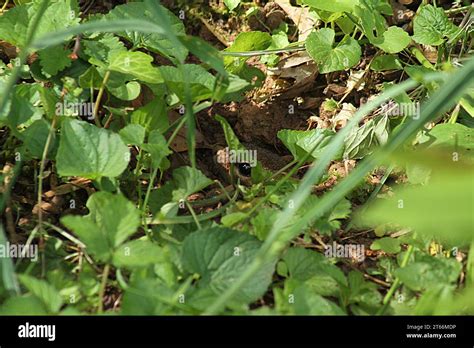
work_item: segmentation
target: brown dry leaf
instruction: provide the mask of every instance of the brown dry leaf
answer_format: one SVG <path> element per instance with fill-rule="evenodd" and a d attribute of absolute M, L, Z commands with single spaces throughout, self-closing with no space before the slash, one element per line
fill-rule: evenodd
<path fill-rule="evenodd" d="M 438 58 L 438 52 L 436 48 L 432 46 L 426 45 L 422 45 L 422 52 L 426 59 L 431 63 L 436 63 Z"/>
<path fill-rule="evenodd" d="M 275 0 L 275 4 L 276 3 L 285 11 L 288 16 L 295 24 L 298 28 L 299 32 L 298 41 L 304 41 L 308 37 L 316 23 L 314 19 L 310 16 L 309 12 L 309 8 L 296 7 L 292 6 L 289 0 Z"/>
<path fill-rule="evenodd" d="M 332 129 L 334 130 L 338 130 L 344 127 L 353 116 L 357 110 L 357 108 L 351 104 L 349 103 L 343 103 L 342 108 L 342 109 L 337 115 L 333 117 L 332 122 Z"/>
<path fill-rule="evenodd" d="M 0 53 L 2 53 L 6 55 L 10 60 L 17 57 L 18 53 L 18 49 L 16 47 L 5 41 L 0 40 Z"/>

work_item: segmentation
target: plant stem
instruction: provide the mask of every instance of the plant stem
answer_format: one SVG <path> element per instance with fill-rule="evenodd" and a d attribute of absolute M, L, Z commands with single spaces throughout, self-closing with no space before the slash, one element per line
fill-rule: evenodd
<path fill-rule="evenodd" d="M 98 112 L 100 105 L 101 100 L 105 89 L 105 85 L 106 85 L 110 76 L 110 71 L 106 71 L 100 88 L 97 97 L 94 107 L 94 120 L 97 127 L 102 127 L 98 116 Z"/>
<path fill-rule="evenodd" d="M 54 113 L 53 117 L 44 148 L 40 165 L 38 183 L 37 201 L 38 213 L 38 224 L 39 228 L 42 228 L 42 207 L 41 209 L 42 201 L 42 195 L 43 177 L 43 173 L 45 168 L 45 164 L 50 145 L 52 137 L 54 133 L 56 120 L 56 116 Z"/>
<path fill-rule="evenodd" d="M 110 264 L 106 264 L 103 270 L 99 295 L 98 313 L 101 314 L 103 313 L 103 304 L 106 286 L 110 269 Z"/>
<path fill-rule="evenodd" d="M 401 283 L 400 279 L 397 277 L 386 295 L 383 300 L 383 305 L 379 310 L 376 315 L 383 315 L 387 308 L 389 304 L 389 302 L 393 295 L 400 285 Z M 407 264 L 412 254 L 414 249 L 414 245 L 409 245 L 409 246 L 404 257 L 400 266 L 400 268 L 404 268 Z"/>
<path fill-rule="evenodd" d="M 198 229 L 198 230 L 202 229 L 202 228 L 195 212 L 194 211 L 194 210 L 187 200 L 186 199 L 185 203 L 187 207 L 191 213 L 191 214 Z"/>

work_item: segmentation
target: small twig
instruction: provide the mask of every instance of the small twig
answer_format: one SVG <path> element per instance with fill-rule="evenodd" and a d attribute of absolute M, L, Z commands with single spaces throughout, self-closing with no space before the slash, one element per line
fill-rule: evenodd
<path fill-rule="evenodd" d="M 0 13 L 3 13 L 6 9 L 7 5 L 8 7 L 9 1 L 10 0 L 6 0 L 1 9 L 0 8 Z"/>

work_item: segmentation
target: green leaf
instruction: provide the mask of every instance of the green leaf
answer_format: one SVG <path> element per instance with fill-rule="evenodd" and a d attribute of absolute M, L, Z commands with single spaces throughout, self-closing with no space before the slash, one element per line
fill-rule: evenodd
<path fill-rule="evenodd" d="M 128 147 L 124 144 L 119 135 L 105 129 L 100 129 L 95 126 L 83 121 L 71 120 L 65 120 L 62 125 L 60 142 L 58 151 L 56 157 L 58 173 L 62 176 L 80 176 L 93 179 L 98 179 L 104 176 L 113 177 L 117 177 L 124 171 L 128 164 L 130 159 L 130 153 Z"/>
<path fill-rule="evenodd" d="M 145 128 L 138 124 L 130 124 L 121 129 L 119 133 L 124 143 L 139 146 L 143 144 L 145 139 Z"/>
<path fill-rule="evenodd" d="M 283 129 L 278 132 L 277 136 L 290 151 L 295 159 L 299 160 L 312 150 L 314 150 L 308 160 L 310 160 L 318 158 L 330 142 L 335 133 L 333 131 L 326 129 L 316 129 L 308 131 L 289 130 Z"/>
<path fill-rule="evenodd" d="M 416 258 L 415 262 L 411 263 L 404 267 L 396 269 L 394 273 L 401 281 L 406 286 L 415 291 L 425 290 L 442 284 L 448 285 L 454 283 L 458 279 L 462 266 L 456 259 L 451 258 L 435 257 L 423 254 Z"/>
<path fill-rule="evenodd" d="M 2 257 L 0 260 L 0 278 L 1 280 L 0 285 L 0 290 L 6 290 L 10 292 L 19 294 L 20 292 L 16 276 L 15 271 L 14 265 L 11 257 Z M 0 245 L 5 248 L 6 248 L 8 241 L 6 237 L 4 231 L 3 226 L 4 225 L 0 224 Z M 3 204 L 2 201 L 4 198 L 3 196 L 0 201 L 0 204 Z"/>
<path fill-rule="evenodd" d="M 167 168 L 168 165 L 169 167 L 169 163 L 167 164 L 163 161 L 168 155 L 172 153 L 168 146 L 167 141 L 160 131 L 154 130 L 150 132 L 147 144 L 143 144 L 141 147 L 151 155 L 152 168 L 168 169 Z"/>
<path fill-rule="evenodd" d="M 227 75 L 223 61 L 223 59 L 219 51 L 213 46 L 199 37 L 189 36 L 180 37 L 180 40 L 186 47 L 190 52 L 196 56 L 203 62 L 223 76 Z"/>
<path fill-rule="evenodd" d="M 175 36 L 185 36 L 185 28 L 183 22 L 176 17 L 173 13 L 156 2 L 153 6 L 159 7 L 160 14 L 162 12 L 170 24 L 169 27 L 150 11 L 146 4 L 142 2 L 132 2 L 127 4 L 117 6 L 102 18 L 103 20 L 120 19 L 130 19 L 145 20 L 156 24 L 162 27 L 166 25 L 165 30 L 170 34 L 148 33 L 143 33 L 136 31 L 126 30 L 117 34 L 125 38 L 135 46 L 144 47 L 154 52 L 161 53 L 168 57 L 177 59 L 183 62 L 188 53 L 185 47 L 181 45 L 176 45 L 176 42 L 170 38 L 171 34 Z"/>
<path fill-rule="evenodd" d="M 360 159 L 370 154 L 379 146 L 385 144 L 388 138 L 389 130 L 389 119 L 387 115 L 374 119 L 370 120 L 360 127 L 351 129 L 351 132 L 344 141 L 345 145 L 343 156 L 343 158 L 350 159 Z"/>
<path fill-rule="evenodd" d="M 95 192 L 88 200 L 86 204 L 89 210 L 89 214 L 85 216 L 65 216 L 60 220 L 64 225 L 75 232 L 86 246 L 88 251 L 100 260 L 106 262 L 110 261 L 115 250 L 130 236 L 135 233 L 140 223 L 140 216 L 138 211 L 132 203 L 123 196 L 105 192 Z"/>
<path fill-rule="evenodd" d="M 315 293 L 313 289 L 307 285 L 304 284 L 296 288 L 294 292 L 294 300 L 295 314 L 300 315 L 347 315 L 339 306 L 337 306 L 334 302 L 330 301 Z"/>
<path fill-rule="evenodd" d="M 303 3 L 313 8 L 330 12 L 353 12 L 354 8 L 359 2 L 359 0 L 302 0 Z"/>
<path fill-rule="evenodd" d="M 60 71 L 68 67 L 72 64 L 72 60 L 68 55 L 72 52 L 69 50 L 65 50 L 62 45 L 45 48 L 38 53 L 40 64 L 42 68 L 42 72 L 46 74 L 46 76 L 54 76 Z"/>
<path fill-rule="evenodd" d="M 139 51 L 134 52 L 132 51 L 121 51 L 119 52 L 113 52 L 110 57 L 110 64 L 108 68 L 110 70 L 128 74 L 142 81 L 155 84 L 163 82 L 163 79 L 158 68 L 152 66 L 151 63 L 154 60 L 151 56 Z"/>
<path fill-rule="evenodd" d="M 131 100 L 135 99 L 139 96 L 141 89 L 141 85 L 136 81 L 129 81 L 135 78 L 134 76 L 104 69 L 99 68 L 98 72 L 100 76 L 100 81 L 99 86 L 101 86 L 107 72 L 109 75 L 106 85 L 107 90 L 116 97 L 122 100 Z"/>
<path fill-rule="evenodd" d="M 110 57 L 114 54 L 127 51 L 124 45 L 119 39 L 119 38 L 109 33 L 107 33 L 102 35 L 99 39 L 93 40 L 83 40 L 84 52 L 90 57 L 88 61 L 92 64 L 102 68 L 107 68 L 110 63 Z"/>
<path fill-rule="evenodd" d="M 42 158 L 44 149 L 50 130 L 50 124 L 46 120 L 42 119 L 36 121 L 22 133 L 22 137 L 25 145 L 28 152 L 33 158 L 40 159 Z M 48 155 L 51 153 L 55 146 L 55 133 L 53 133 L 49 147 Z"/>
<path fill-rule="evenodd" d="M 17 296 L 11 297 L 5 300 L 0 308 L 0 314 L 3 315 L 19 316 L 20 315 L 43 315 L 54 314 L 52 313 L 48 313 L 48 309 L 38 297 L 31 295 L 24 296 Z"/>
<path fill-rule="evenodd" d="M 58 313 L 60 309 L 63 304 L 63 301 L 58 291 L 46 281 L 37 279 L 26 274 L 22 274 L 18 276 L 18 277 L 23 286 L 24 286 L 35 296 L 39 299 L 48 310 L 49 313 Z"/>
<path fill-rule="evenodd" d="M 401 28 L 393 26 L 387 29 L 387 30 L 383 32 L 382 37 L 380 37 L 376 40 L 371 43 L 380 48 L 387 53 L 397 53 L 401 51 L 407 47 L 410 43 L 411 39 L 408 33 Z"/>
<path fill-rule="evenodd" d="M 230 11 L 232 11 L 240 5 L 241 0 L 224 0 L 224 2 L 227 7 Z"/>
<path fill-rule="evenodd" d="M 264 50 L 268 48 L 272 43 L 272 38 L 270 34 L 264 32 L 256 31 L 249 32 L 243 32 L 238 35 L 234 41 L 231 46 L 225 49 L 226 52 L 243 52 L 259 50 Z M 232 73 L 239 74 L 243 70 L 245 66 L 245 61 L 250 57 L 238 57 L 224 56 L 224 63 L 227 69 Z"/>
<path fill-rule="evenodd" d="M 410 35 L 401 28 L 393 26 L 387 29 L 386 20 L 375 8 L 372 4 L 364 2 L 360 6 L 356 6 L 355 13 L 360 18 L 360 25 L 362 28 L 364 33 L 372 44 L 380 48 L 388 53 L 395 53 L 399 52 L 408 46 L 411 41 Z"/>
<path fill-rule="evenodd" d="M 345 37 L 340 43 L 335 46 L 335 34 L 334 30 L 327 28 L 323 28 L 309 35 L 306 41 L 306 48 L 309 54 L 315 61 L 318 65 L 320 73 L 326 73 L 348 69 L 354 66 L 359 62 L 361 55 L 361 49 L 357 41 L 348 36 Z"/>
<path fill-rule="evenodd" d="M 329 276 L 342 285 L 347 285 L 347 281 L 343 272 L 336 266 L 330 263 L 328 259 L 322 254 L 303 248 L 289 248 L 282 259 L 286 264 L 290 277 L 297 280 L 304 281 L 316 276 Z"/>
<path fill-rule="evenodd" d="M 430 5 L 426 5 L 419 10 L 414 20 L 414 33 L 413 38 L 416 42 L 421 44 L 437 46 L 443 43 L 446 37 L 451 38 L 460 30 L 452 23 L 444 12 L 443 8 Z"/>
<path fill-rule="evenodd" d="M 457 160 L 462 160 L 466 158 L 474 159 L 474 154 L 472 150 L 474 149 L 474 129 L 465 126 L 458 123 L 452 124 L 445 123 L 447 124 L 439 124 L 432 128 L 424 139 L 420 143 L 424 147 L 431 149 L 437 149 L 444 150 L 452 154 L 455 152 L 458 156 Z"/>
<path fill-rule="evenodd" d="M 380 72 L 380 71 L 395 70 L 399 70 L 403 68 L 403 67 L 400 61 L 397 56 L 393 55 L 381 55 L 383 56 L 378 56 L 371 62 L 370 67 L 372 70 Z"/>
<path fill-rule="evenodd" d="M 401 251 L 400 242 L 397 238 L 383 237 L 385 238 L 378 239 L 373 242 L 370 246 L 371 250 L 381 250 L 385 252 L 391 254 L 395 254 Z"/>
<path fill-rule="evenodd" d="M 329 235 L 341 227 L 341 219 L 345 219 L 348 218 L 351 212 L 351 204 L 347 199 L 342 199 L 331 211 L 329 214 L 327 214 L 314 222 L 314 227 L 323 235 Z M 307 210 L 319 200 L 316 196 L 310 196 L 307 202 L 302 206 L 301 211 L 303 214 Z"/>
<path fill-rule="evenodd" d="M 134 124 L 138 124 L 145 128 L 149 132 L 153 130 L 157 130 L 161 133 L 165 132 L 169 125 L 168 115 L 166 108 L 166 104 L 163 99 L 159 98 L 155 98 L 154 100 L 147 104 L 134 111 L 131 116 L 131 122 Z"/>
<path fill-rule="evenodd" d="M 182 260 L 184 268 L 190 272 L 200 274 L 201 278 L 198 285 L 210 288 L 217 296 L 229 288 L 255 258 L 261 244 L 256 238 L 247 234 L 226 228 L 215 227 L 191 233 L 183 242 Z M 235 298 L 239 301 L 249 303 L 256 300 L 264 294 L 271 282 L 276 262 L 275 260 L 265 263 L 255 275 L 240 289 Z"/>
<path fill-rule="evenodd" d="M 416 186 L 400 187 L 395 189 L 392 196 L 384 200 L 376 200 L 359 218 L 373 226 L 388 223 L 395 223 L 402 226 L 412 228 L 419 233 L 458 245 L 466 245 L 473 239 L 472 228 L 474 224 L 474 202 L 472 198 L 474 194 L 474 185 L 472 185 L 472 165 L 455 164 L 456 162 L 449 163 L 449 167 L 445 167 L 447 162 L 443 157 L 437 157 L 437 166 L 434 167 L 425 162 L 433 156 L 428 153 L 424 153 L 423 158 L 413 159 L 414 163 L 423 165 L 432 169 L 431 180 L 423 186 Z M 408 153 L 404 153 L 404 158 L 408 157 Z"/>
<path fill-rule="evenodd" d="M 190 89 L 190 93 L 194 101 L 200 101 L 211 97 L 214 88 L 215 80 L 214 76 L 201 66 L 192 64 L 186 64 L 179 68 L 168 66 L 163 66 L 159 68 L 163 79 L 169 90 L 177 95 L 181 101 L 185 101 L 185 87 L 187 82 Z"/>
<path fill-rule="evenodd" d="M 124 267 L 128 268 L 143 267 L 159 263 L 162 259 L 162 251 L 160 247 L 148 240 L 138 239 L 140 240 L 135 240 L 123 244 L 116 249 L 113 255 L 112 263 L 116 267 Z"/>
<path fill-rule="evenodd" d="M 182 199 L 185 200 L 188 196 L 205 188 L 213 183 L 213 181 L 205 176 L 202 172 L 197 169 L 189 167 L 181 167 L 174 170 L 173 173 L 173 182 L 175 189 L 173 192 L 173 200 L 177 202 Z"/>
<path fill-rule="evenodd" d="M 215 118 L 221 125 L 223 129 L 226 142 L 230 150 L 244 150 L 245 148 L 240 142 L 229 123 L 228 122 L 225 118 L 219 115 L 216 115 Z"/>
<path fill-rule="evenodd" d="M 0 37 L 11 44 L 20 48 L 24 48 L 35 15 L 41 4 L 40 0 L 31 3 L 14 7 L 0 15 Z M 37 28 L 34 34 L 38 38 L 44 34 L 51 33 L 74 25 L 80 22 L 77 0 L 58 0 L 56 1 L 51 1 L 43 15 Z"/>

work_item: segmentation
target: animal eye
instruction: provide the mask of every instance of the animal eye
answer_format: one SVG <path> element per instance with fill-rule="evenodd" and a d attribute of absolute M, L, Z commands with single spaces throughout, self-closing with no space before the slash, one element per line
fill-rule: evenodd
<path fill-rule="evenodd" d="M 238 163 L 238 169 L 240 174 L 244 176 L 249 177 L 251 176 L 251 167 L 249 163 Z"/>

